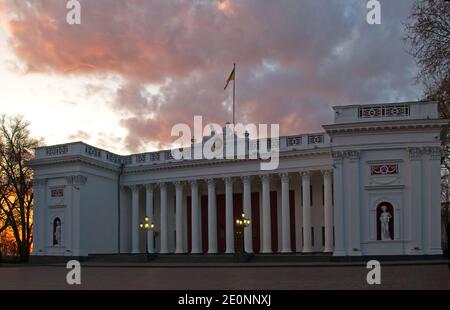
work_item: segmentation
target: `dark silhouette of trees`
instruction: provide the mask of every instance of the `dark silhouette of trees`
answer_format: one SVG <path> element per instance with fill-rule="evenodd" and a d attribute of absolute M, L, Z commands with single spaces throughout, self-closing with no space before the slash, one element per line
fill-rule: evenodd
<path fill-rule="evenodd" d="M 29 123 L 23 120 L 22 116 L 10 117 L 1 114 L 0 119 L 0 232 L 9 228 L 12 232 L 16 245 L 17 253 L 22 261 L 28 261 L 33 238 L 32 235 L 32 208 L 33 204 L 32 181 L 32 170 L 25 163 L 33 157 L 33 149 L 41 144 L 41 141 L 30 137 L 29 127 Z"/>

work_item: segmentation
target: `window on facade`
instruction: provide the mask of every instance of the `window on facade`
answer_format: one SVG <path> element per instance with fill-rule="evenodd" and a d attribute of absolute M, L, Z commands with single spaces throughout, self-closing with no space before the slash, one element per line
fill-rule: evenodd
<path fill-rule="evenodd" d="M 333 225 L 333 247 L 335 244 L 335 228 Z"/>
<path fill-rule="evenodd" d="M 334 205 L 334 184 L 333 181 L 331 186 L 332 194 L 332 201 Z"/>
<path fill-rule="evenodd" d="M 326 227 L 322 226 L 322 246 L 325 246 L 325 228 Z"/>
<path fill-rule="evenodd" d="M 324 184 L 322 184 L 322 205 L 324 205 Z"/>
<path fill-rule="evenodd" d="M 302 208 L 303 206 L 303 187 L 301 187 L 300 190 L 300 204 Z"/>
<path fill-rule="evenodd" d="M 304 231 L 303 226 L 301 231 L 302 237 L 302 248 L 304 245 Z"/>

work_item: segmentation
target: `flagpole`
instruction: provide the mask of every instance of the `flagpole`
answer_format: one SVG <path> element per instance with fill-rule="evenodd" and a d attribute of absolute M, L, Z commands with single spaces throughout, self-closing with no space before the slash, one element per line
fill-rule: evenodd
<path fill-rule="evenodd" d="M 236 65 L 234 62 L 233 72 L 234 71 L 233 88 L 233 125 L 235 125 L 235 87 L 236 77 L 236 73 L 235 69 Z"/>

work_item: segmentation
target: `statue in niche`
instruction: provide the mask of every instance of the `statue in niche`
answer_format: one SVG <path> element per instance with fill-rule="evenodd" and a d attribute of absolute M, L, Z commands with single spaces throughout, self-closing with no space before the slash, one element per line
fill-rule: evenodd
<path fill-rule="evenodd" d="M 387 206 L 383 205 L 381 208 L 382 211 L 379 219 L 381 224 L 381 240 L 392 240 L 389 229 L 389 222 L 391 221 L 392 217 L 392 216 L 388 210 Z"/>
<path fill-rule="evenodd" d="M 56 246 L 60 246 L 61 244 L 61 221 L 58 217 L 54 219 L 53 224 L 53 245 Z"/>

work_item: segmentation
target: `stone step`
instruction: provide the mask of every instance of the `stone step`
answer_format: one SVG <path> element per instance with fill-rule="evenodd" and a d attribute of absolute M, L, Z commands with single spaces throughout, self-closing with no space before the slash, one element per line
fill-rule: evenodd
<path fill-rule="evenodd" d="M 327 262 L 331 261 L 332 257 L 330 254 L 317 253 L 318 254 L 302 254 L 299 253 L 295 254 L 247 254 L 243 255 L 223 254 L 157 254 L 153 255 L 137 254 L 96 254 L 88 256 L 87 261 L 97 263 L 101 262 L 122 263 L 134 263 L 152 261 L 156 263 L 221 263 L 244 262 L 255 262 L 260 263 L 281 262 L 285 263 L 292 262 Z"/>

